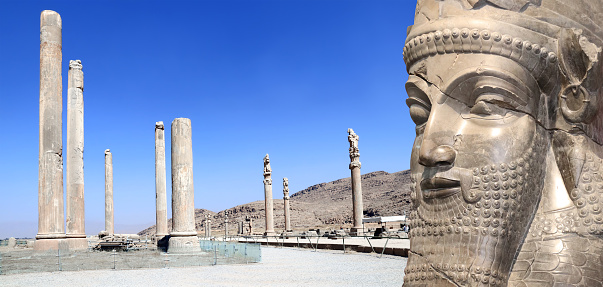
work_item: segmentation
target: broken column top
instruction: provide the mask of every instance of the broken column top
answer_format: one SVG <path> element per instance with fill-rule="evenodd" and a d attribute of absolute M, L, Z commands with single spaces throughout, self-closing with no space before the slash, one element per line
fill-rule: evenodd
<path fill-rule="evenodd" d="M 105 155 L 110 154 L 110 152 L 111 154 L 110 149 L 106 149 L 105 151 Z"/>
<path fill-rule="evenodd" d="M 62 21 L 60 16 L 57 12 L 50 10 L 45 10 L 41 12 L 40 21 L 40 27 L 47 26 L 52 26 L 60 28 L 62 28 Z"/>
<path fill-rule="evenodd" d="M 160 129 L 164 130 L 164 126 L 163 121 L 159 121 L 157 122 L 156 123 L 156 129 Z"/>
<path fill-rule="evenodd" d="M 69 68 L 72 69 L 80 69 L 81 71 L 82 67 L 81 60 L 70 60 L 69 64 Z"/>

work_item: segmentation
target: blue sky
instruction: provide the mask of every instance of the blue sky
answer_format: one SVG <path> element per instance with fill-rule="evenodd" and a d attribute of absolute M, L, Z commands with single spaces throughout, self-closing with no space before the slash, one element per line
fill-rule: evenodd
<path fill-rule="evenodd" d="M 368 0 L 192 1 L 9 1 L 0 1 L 0 97 L 0 118 L 3 124 L 0 142 L 0 238 L 11 236 L 35 236 L 37 229 L 39 91 L 39 18 L 42 10 L 54 10 L 61 14 L 63 25 L 63 143 L 66 144 L 67 73 L 69 60 L 81 59 L 84 71 L 85 187 L 86 233 L 95 234 L 104 228 L 104 149 L 112 149 L 114 165 L 114 200 L 116 233 L 134 233 L 155 223 L 154 125 L 157 120 L 166 124 L 168 183 L 168 202 L 171 202 L 170 147 L 170 125 L 174 118 L 185 117 L 192 119 L 194 167 L 195 207 L 218 211 L 241 204 L 263 199 L 263 156 L 270 153 L 275 198 L 282 198 L 282 177 L 288 177 L 292 194 L 314 184 L 349 177 L 347 128 L 353 128 L 360 137 L 362 174 L 381 170 L 392 172 L 408 169 L 411 145 L 414 139 L 414 125 L 408 115 L 404 85 L 407 78 L 402 52 L 407 26 L 412 25 L 416 1 L 398 0 Z"/>

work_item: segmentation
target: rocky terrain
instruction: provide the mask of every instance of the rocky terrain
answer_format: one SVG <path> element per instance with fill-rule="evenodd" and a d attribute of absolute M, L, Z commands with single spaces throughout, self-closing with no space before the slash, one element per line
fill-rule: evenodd
<path fill-rule="evenodd" d="M 295 230 L 307 230 L 313 228 L 330 229 L 337 229 L 351 226 L 352 220 L 352 203 L 351 178 L 349 177 L 330 182 L 317 184 L 295 193 L 290 196 L 291 216 L 291 224 Z M 408 170 L 394 173 L 379 171 L 362 175 L 362 181 L 364 212 L 365 217 L 401 215 L 410 208 L 410 175 Z M 247 215 L 253 219 L 254 233 L 262 233 L 265 226 L 265 210 L 263 201 L 255 201 L 218 212 L 201 209 L 195 209 L 196 226 L 199 233 L 203 235 L 203 220 L 206 213 L 212 217 L 212 229 L 217 230 L 223 230 L 225 212 L 229 213 L 230 222 L 229 227 L 229 234 L 236 234 L 238 222 L 242 221 Z M 280 232 L 284 227 L 283 199 L 274 199 L 274 213 L 275 231 Z M 138 233 L 140 235 L 154 235 L 156 226 L 152 226 Z M 168 223 L 168 228 L 171 229 L 171 218 Z M 275 195 L 279 193 L 275 191 Z"/>

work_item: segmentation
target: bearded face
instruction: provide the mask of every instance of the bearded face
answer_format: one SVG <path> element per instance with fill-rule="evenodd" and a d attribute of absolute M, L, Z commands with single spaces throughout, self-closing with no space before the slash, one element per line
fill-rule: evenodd
<path fill-rule="evenodd" d="M 414 187 L 412 194 L 414 209 L 411 215 L 410 227 L 411 249 L 406 270 L 405 285 L 454 286 L 450 281 L 463 285 L 505 286 L 514 260 L 538 205 L 543 184 L 546 154 L 548 150 L 547 132 L 538 122 L 541 93 L 535 80 L 525 68 L 509 59 L 494 55 L 458 55 L 454 54 L 431 57 L 415 63 L 409 70 L 410 76 L 406 86 L 409 97 L 407 101 L 417 132 L 411 158 L 411 170 Z"/>

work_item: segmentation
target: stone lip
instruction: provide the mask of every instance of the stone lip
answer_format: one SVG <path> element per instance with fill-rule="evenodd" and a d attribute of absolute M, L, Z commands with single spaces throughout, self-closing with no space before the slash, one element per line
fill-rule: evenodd
<path fill-rule="evenodd" d="M 184 231 L 178 232 L 174 231 L 169 234 L 172 237 L 181 237 L 196 236 L 197 234 L 197 232 L 195 231 Z"/>
<path fill-rule="evenodd" d="M 66 238 L 86 238 L 86 234 L 66 234 Z"/>
<path fill-rule="evenodd" d="M 51 233 L 47 234 L 38 234 L 36 235 L 36 239 L 59 239 L 66 238 L 66 234 L 62 233 Z"/>

